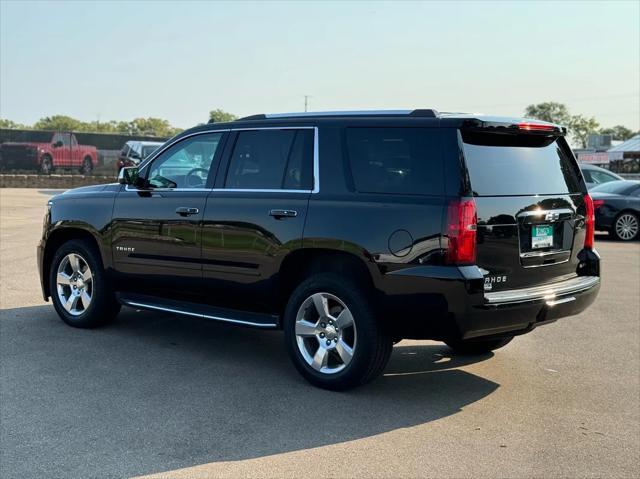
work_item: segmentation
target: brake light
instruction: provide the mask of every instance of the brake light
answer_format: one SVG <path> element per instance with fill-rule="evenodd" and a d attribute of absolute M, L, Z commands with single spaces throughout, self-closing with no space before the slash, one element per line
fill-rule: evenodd
<path fill-rule="evenodd" d="M 594 211 L 598 209 L 598 208 L 604 204 L 604 200 L 592 200 L 594 208 Z"/>
<path fill-rule="evenodd" d="M 595 215 L 594 202 L 588 193 L 584 197 L 586 211 L 585 222 L 585 227 L 586 231 L 584 243 L 584 249 L 593 249 L 594 244 L 595 226 Z"/>
<path fill-rule="evenodd" d="M 454 200 L 449 203 L 448 212 L 447 233 L 449 241 L 449 245 L 446 254 L 446 262 L 449 264 L 474 264 L 476 259 L 476 242 L 477 220 L 477 212 L 475 203 L 473 199 L 462 199 L 460 200 Z"/>
<path fill-rule="evenodd" d="M 553 125 L 545 124 L 530 122 L 521 122 L 517 124 L 518 129 L 522 130 L 537 131 L 554 131 L 556 127 Z"/>

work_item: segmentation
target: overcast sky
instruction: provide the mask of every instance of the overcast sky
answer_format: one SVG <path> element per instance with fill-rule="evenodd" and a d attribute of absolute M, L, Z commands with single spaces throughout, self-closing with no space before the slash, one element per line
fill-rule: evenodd
<path fill-rule="evenodd" d="M 416 108 L 521 115 L 527 104 L 545 101 L 564 101 L 572 112 L 596 117 L 602 126 L 621 124 L 637 130 L 640 125 L 640 1 L 612 2 L 428 2 L 390 3 L 232 2 L 138 2 L 17 2 L 0 0 L 0 117 L 29 124 L 46 115 L 65 114 L 84 120 L 122 120 L 151 116 L 166 118 L 175 126 L 188 127 L 206 120 L 210 109 L 220 108 L 239 115 L 267 112 L 301 111 L 308 93 L 310 110 Z"/>

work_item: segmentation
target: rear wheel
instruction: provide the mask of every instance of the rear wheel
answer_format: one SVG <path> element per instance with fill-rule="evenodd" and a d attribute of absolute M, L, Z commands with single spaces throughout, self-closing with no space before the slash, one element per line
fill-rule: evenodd
<path fill-rule="evenodd" d="M 290 297 L 284 316 L 285 339 L 288 352 L 297 370 L 311 383 L 322 388 L 334 390 L 345 390 L 367 383 L 379 375 L 387 364 L 393 346 L 391 338 L 386 336 L 376 318 L 367 294 L 353 282 L 335 274 L 323 273 L 309 278 L 299 285 Z"/>
<path fill-rule="evenodd" d="M 71 326 L 82 328 L 91 328 L 103 325 L 113 320 L 120 310 L 120 306 L 117 302 L 106 277 L 99 254 L 96 247 L 87 240 L 72 240 L 63 244 L 54 255 L 50 272 L 50 290 L 54 307 L 62 320 Z"/>
<path fill-rule="evenodd" d="M 617 217 L 611 230 L 611 232 L 616 239 L 623 241 L 631 241 L 638 237 L 640 226 L 638 216 L 631 212 L 623 212 Z"/>
<path fill-rule="evenodd" d="M 457 354 L 466 355 L 479 355 L 488 353 L 492 351 L 503 347 L 513 340 L 513 336 L 504 338 L 488 340 L 448 340 L 444 342 Z"/>
<path fill-rule="evenodd" d="M 91 174 L 93 169 L 93 165 L 91 157 L 88 156 L 84 158 L 82 166 L 80 172 L 86 175 L 87 175 Z"/>
<path fill-rule="evenodd" d="M 40 166 L 40 169 L 43 174 L 51 174 L 53 171 L 53 163 L 51 155 L 45 154 L 42 158 Z"/>

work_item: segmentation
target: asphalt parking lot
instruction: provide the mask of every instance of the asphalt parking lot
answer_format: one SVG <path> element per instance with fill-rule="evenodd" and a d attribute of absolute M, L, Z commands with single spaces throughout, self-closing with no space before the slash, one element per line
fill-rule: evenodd
<path fill-rule="evenodd" d="M 48 193 L 35 190 L 1 189 L 0 194 L 0 447 L 0 478 L 59 477 L 127 477 L 156 474 L 160 477 L 546 477 L 637 477 L 640 472 L 640 243 L 623 244 L 598 236 L 596 245 L 603 258 L 603 285 L 597 301 L 587 312 L 538 329 L 492 355 L 468 359 L 452 357 L 445 346 L 431 341 L 403 341 L 397 345 L 383 377 L 368 386 L 346 393 L 332 393 L 310 387 L 295 371 L 286 357 L 281 333 L 232 328 L 228 325 L 125 309 L 113 325 L 93 331 L 68 328 L 41 298 L 34 255 Z"/>

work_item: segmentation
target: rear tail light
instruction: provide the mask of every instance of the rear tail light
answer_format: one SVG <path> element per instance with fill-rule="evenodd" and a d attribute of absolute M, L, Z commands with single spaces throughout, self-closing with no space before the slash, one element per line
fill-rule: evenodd
<path fill-rule="evenodd" d="M 604 200 L 592 200 L 594 208 L 594 212 L 596 210 L 604 204 Z"/>
<path fill-rule="evenodd" d="M 449 244 L 446 254 L 446 263 L 451 264 L 461 265 L 468 264 L 474 264 L 476 259 L 476 247 L 477 213 L 475 203 L 473 199 L 464 199 L 454 200 L 449 203 L 448 209 L 447 232 Z"/>
<path fill-rule="evenodd" d="M 594 244 L 595 226 L 595 213 L 594 202 L 588 193 L 584 197 L 586 211 L 585 222 L 585 227 L 586 231 L 584 243 L 584 249 L 593 249 Z"/>
<path fill-rule="evenodd" d="M 522 130 L 537 131 L 553 131 L 557 128 L 554 125 L 538 123 L 530 122 L 521 122 L 517 124 L 518 129 Z"/>

